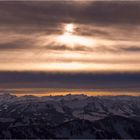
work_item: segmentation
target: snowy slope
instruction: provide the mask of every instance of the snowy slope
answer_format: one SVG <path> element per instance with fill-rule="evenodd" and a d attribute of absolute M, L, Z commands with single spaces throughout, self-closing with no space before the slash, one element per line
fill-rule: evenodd
<path fill-rule="evenodd" d="M 90 97 L 83 95 L 77 95 L 57 96 L 41 97 L 29 96 L 17 97 L 7 93 L 0 95 L 0 130 L 1 128 L 0 139 L 5 137 L 10 138 L 21 138 L 27 136 L 27 134 L 31 138 L 40 138 L 38 134 L 42 133 L 46 133 L 41 135 L 44 138 L 49 138 L 45 134 L 47 134 L 51 138 L 58 138 L 62 136 L 64 138 L 68 137 L 71 138 L 101 138 L 99 137 L 109 138 L 110 135 L 117 138 L 131 138 L 135 137 L 140 138 L 138 134 L 139 130 L 136 125 L 140 123 L 140 97 L 124 96 L 106 96 Z M 15 131 L 19 131 L 19 137 L 13 136 Z M 88 125 L 93 125 L 88 128 L 85 128 L 85 124 Z M 79 121 L 84 120 L 84 125 Z M 83 129 L 79 131 L 74 129 L 78 129 L 81 128 Z M 92 130 L 95 133 L 91 134 Z M 116 115 L 118 117 L 112 117 Z M 59 129 L 60 126 L 63 129 Z M 128 127 L 131 130 L 127 130 Z M 54 136 L 52 132 L 55 132 Z M 32 133 L 30 135 L 27 133 Z M 129 133 L 132 132 L 133 134 Z"/>

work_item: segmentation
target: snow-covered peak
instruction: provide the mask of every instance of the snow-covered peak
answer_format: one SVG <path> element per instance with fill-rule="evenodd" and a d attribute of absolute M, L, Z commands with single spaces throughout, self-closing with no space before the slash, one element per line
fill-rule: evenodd
<path fill-rule="evenodd" d="M 0 94 L 0 99 L 11 99 L 16 97 L 17 96 L 13 95 L 8 92 L 5 92 Z"/>

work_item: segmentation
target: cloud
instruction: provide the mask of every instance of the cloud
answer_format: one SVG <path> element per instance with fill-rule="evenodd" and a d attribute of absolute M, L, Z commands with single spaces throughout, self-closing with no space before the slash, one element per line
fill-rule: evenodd
<path fill-rule="evenodd" d="M 92 1 L 80 4 L 80 1 L 6 1 L 0 1 L 0 78 L 0 88 L 31 88 L 35 87 L 40 88 L 82 88 L 87 89 L 91 88 L 96 89 L 111 89 L 120 88 L 125 89 L 128 87 L 135 89 L 139 91 L 140 84 L 140 38 L 139 40 L 140 32 L 140 7 L 140 2 L 110 1 Z M 81 42 L 85 39 L 88 45 L 81 45 L 81 43 L 76 43 L 76 45 L 65 44 L 56 39 L 64 34 L 64 26 L 69 23 L 75 26 L 73 35 L 79 38 L 78 42 Z M 94 44 L 87 42 L 89 41 L 94 42 Z"/>
<path fill-rule="evenodd" d="M 111 24 L 139 24 L 140 22 L 140 18 L 139 11 L 140 7 L 139 2 L 126 2 L 121 1 L 121 2 L 114 1 L 102 2 L 104 1 L 97 2 L 99 1 L 90 2 L 90 4 L 85 7 L 81 7 L 80 8 L 79 3 L 62 1 L 55 1 L 27 2 L 19 2 L 21 1 L 13 2 L 2 2 L 1 0 L 0 11 L 0 17 L 1 21 L 0 24 L 2 25 L 25 26 L 45 27 L 54 26 L 57 24 L 64 22 L 69 22 L 84 23 L 94 23 L 102 25 L 106 24 L 110 25 Z"/>
<path fill-rule="evenodd" d="M 140 53 L 140 47 L 138 46 L 130 46 L 132 47 L 122 48 L 124 47 L 120 48 L 124 51 L 129 52 L 135 52 Z"/>
<path fill-rule="evenodd" d="M 23 1 L 18 1 L 4 2 L 0 1 L 0 31 L 1 29 L 0 38 L 0 70 L 33 71 L 50 71 L 63 71 L 70 69 L 71 71 L 75 70 L 85 72 L 111 71 L 112 72 L 118 71 L 123 72 L 136 72 L 140 71 L 140 58 L 139 53 L 140 47 L 140 41 L 139 37 L 140 33 L 140 17 L 139 13 L 140 6 L 139 2 L 127 2 L 123 1 L 119 2 L 115 1 L 96 1 L 88 3 L 82 5 L 78 2 L 71 1 L 29 1 L 31 2 Z M 64 28 L 66 24 L 73 24 L 75 28 L 74 32 L 67 42 L 65 37 L 60 39 L 64 34 Z"/>
<path fill-rule="evenodd" d="M 88 73 L 83 74 L 79 73 L 72 74 L 70 73 L 50 73 L 22 72 L 0 72 L 0 88 L 4 89 L 5 88 L 34 88 L 32 87 L 41 88 L 54 88 L 52 89 L 59 88 L 78 88 L 87 89 L 91 88 L 95 90 L 98 89 L 107 89 L 105 90 L 112 89 L 125 89 L 125 92 L 129 86 L 128 92 L 131 88 L 134 90 L 138 90 L 139 92 L 140 80 L 140 75 L 135 73 L 116 73 L 112 74 L 106 73 L 107 74 L 99 73 L 94 74 Z"/>

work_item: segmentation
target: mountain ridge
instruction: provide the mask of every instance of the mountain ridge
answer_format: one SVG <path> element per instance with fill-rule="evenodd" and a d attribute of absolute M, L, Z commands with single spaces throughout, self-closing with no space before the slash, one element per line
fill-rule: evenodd
<path fill-rule="evenodd" d="M 76 138 L 98 138 L 96 139 L 104 138 L 108 139 L 119 138 L 119 139 L 124 138 L 124 139 L 129 138 L 133 139 L 136 138 L 140 138 L 140 97 L 130 96 L 95 96 L 97 97 L 82 95 L 53 96 L 40 97 L 32 96 L 26 96 L 18 97 L 7 93 L 0 96 L 0 138 L 13 139 L 17 139 L 21 138 L 28 139 L 32 138 L 35 139 L 43 139 L 47 138 L 51 139 L 56 138 Z"/>

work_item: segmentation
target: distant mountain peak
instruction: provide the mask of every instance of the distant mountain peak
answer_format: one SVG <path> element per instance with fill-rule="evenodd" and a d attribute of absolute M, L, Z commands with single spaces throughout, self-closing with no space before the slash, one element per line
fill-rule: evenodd
<path fill-rule="evenodd" d="M 17 96 L 10 94 L 12 93 L 6 92 L 4 92 L 0 94 L 0 97 L 5 98 L 12 98 Z"/>

